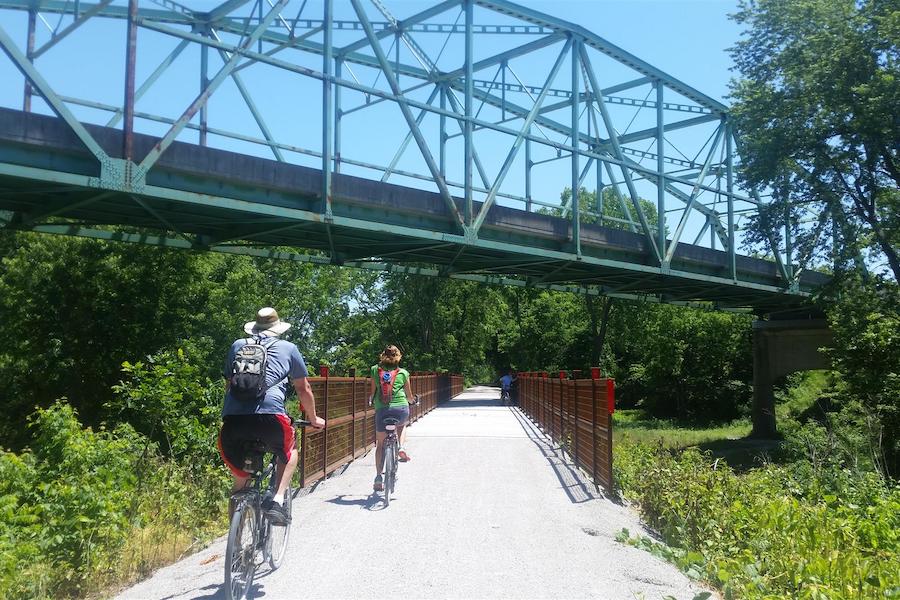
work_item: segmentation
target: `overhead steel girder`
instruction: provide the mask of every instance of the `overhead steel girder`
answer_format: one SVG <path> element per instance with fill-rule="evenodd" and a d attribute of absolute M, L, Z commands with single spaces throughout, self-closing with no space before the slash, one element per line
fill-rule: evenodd
<path fill-rule="evenodd" d="M 503 110 L 524 122 L 528 120 L 562 136 L 571 136 L 571 144 L 542 139 L 530 133 L 528 125 L 517 129 L 501 125 L 480 121 L 472 116 L 460 115 L 458 111 L 441 109 L 405 97 L 408 91 L 392 85 L 390 93 L 384 91 L 384 81 L 389 79 L 382 80 L 382 89 L 374 89 L 377 83 L 367 86 L 340 78 L 332 79 L 328 73 L 296 67 L 288 70 L 304 75 L 333 82 L 338 88 L 352 89 L 395 102 L 402 107 L 406 105 L 406 112 L 417 107 L 443 118 L 452 118 L 470 131 L 468 138 L 471 144 L 473 127 L 482 127 L 513 136 L 517 145 L 523 142 L 544 144 L 559 151 L 573 152 L 569 160 L 576 161 L 578 156 L 583 156 L 590 161 L 602 161 L 597 170 L 614 166 L 622 169 L 625 184 L 631 186 L 629 180 L 633 174 L 636 179 L 646 179 L 652 182 L 655 176 L 665 183 L 664 190 L 686 204 L 682 221 L 691 210 L 697 210 L 706 216 L 716 229 L 716 233 L 731 256 L 734 257 L 734 242 L 733 219 L 736 213 L 733 204 L 737 201 L 761 204 L 758 197 L 747 198 L 735 193 L 730 183 L 726 192 L 705 184 L 703 174 L 715 168 L 720 176 L 722 165 L 713 166 L 709 157 L 703 166 L 691 162 L 689 166 L 699 169 L 698 173 L 683 177 L 673 174 L 664 173 L 661 164 L 655 170 L 644 167 L 625 156 L 628 151 L 637 152 L 622 145 L 649 139 L 661 139 L 660 130 L 667 132 L 723 119 L 725 106 L 701 94 L 692 88 L 656 69 L 581 27 L 503 0 L 470 0 L 476 6 L 534 24 L 542 31 L 552 32 L 529 43 L 478 61 L 469 60 L 465 67 L 447 73 L 436 71 L 430 58 L 423 51 L 417 56 L 415 41 L 406 35 L 411 28 L 418 27 L 420 31 L 428 31 L 426 21 L 442 13 L 467 4 L 469 0 L 447 0 L 418 13 L 405 20 L 394 20 L 389 13 L 382 11 L 390 23 L 380 24 L 369 22 L 357 1 L 355 7 L 360 18 L 359 27 L 366 30 L 365 38 L 335 51 L 335 58 L 350 64 L 361 64 L 387 74 L 392 71 L 397 74 L 415 77 L 426 84 L 445 83 L 449 89 L 463 91 L 466 85 L 470 87 L 468 105 L 480 101 Z M 606 101 L 611 102 L 608 97 L 612 93 L 642 85 L 652 84 L 668 88 L 698 103 L 697 112 L 709 112 L 699 117 L 665 124 L 661 127 L 634 132 L 606 140 L 598 138 L 600 128 L 596 126 L 594 136 L 590 132 L 592 125 L 588 124 L 588 135 L 579 130 L 575 115 L 572 116 L 572 124 L 559 122 L 547 116 L 547 107 L 538 102 L 532 107 L 519 106 L 500 95 L 471 90 L 474 83 L 472 75 L 475 70 L 482 70 L 551 45 L 564 39 L 577 39 L 585 48 L 590 47 L 632 69 L 643 76 L 599 90 L 599 95 L 606 96 Z M 249 30 L 258 33 L 257 39 L 276 44 L 276 48 L 267 49 L 268 58 L 282 49 L 294 48 L 298 50 L 328 56 L 322 44 L 293 37 L 295 26 L 283 20 L 277 27 L 272 19 L 265 23 L 254 15 L 246 20 L 227 16 L 234 11 L 247 4 L 247 0 L 227 0 L 207 12 L 195 11 L 167 0 L 161 0 L 162 4 L 172 10 L 141 10 L 141 25 L 167 33 L 173 33 L 160 25 L 164 23 L 196 29 L 199 24 L 215 22 L 225 31 L 239 35 L 246 41 Z M 394 34 L 414 45 L 410 49 L 423 68 L 391 61 L 377 55 L 380 40 Z M 228 44 L 214 44 L 201 41 L 181 32 L 180 36 L 184 40 L 198 41 L 225 51 L 234 52 L 231 58 L 240 56 L 239 64 L 233 66 L 230 75 L 234 76 L 238 69 L 243 69 L 255 63 L 265 63 L 282 67 L 289 64 L 283 61 L 263 60 L 261 44 L 258 54 L 249 50 L 249 44 L 242 50 Z M 81 18 L 76 15 L 75 20 L 57 36 L 50 39 L 52 43 L 76 28 L 87 19 L 88 13 L 125 19 L 128 13 L 125 7 L 108 4 L 109 0 L 100 0 L 94 4 L 82 4 Z M 28 9 L 33 6 L 59 13 L 72 12 L 71 4 L 56 0 L 0 0 L 0 8 Z M 721 220 L 727 214 L 701 205 L 692 208 L 697 202 L 696 195 L 701 190 L 726 194 L 728 202 L 729 232 L 724 231 Z M 485 184 L 484 192 L 488 194 L 488 201 L 475 221 L 478 226 L 483 222 L 493 198 L 504 195 L 500 189 L 502 174 L 490 185 Z M 559 109 L 572 104 L 578 106 L 596 99 L 592 93 L 583 94 L 574 88 L 569 94 L 569 98 L 576 98 L 577 102 L 560 103 Z M 549 89 L 549 82 L 541 89 L 518 81 L 522 90 L 530 90 L 547 95 L 564 95 L 564 90 Z M 436 182 L 440 189 L 444 176 L 443 168 L 436 171 L 430 164 L 431 178 L 414 172 L 407 175 Z M 791 271 L 791 260 L 785 265 L 778 252 L 775 252 L 779 267 L 789 278 L 796 275 Z M 295 149 L 274 141 L 273 137 L 264 131 L 264 137 L 278 157 L 278 148 Z M 343 162 L 379 169 L 389 175 L 392 169 L 355 161 L 342 157 Z M 624 99 L 622 103 L 627 103 L 643 108 L 657 106 L 650 101 L 644 102 L 634 99 Z M 171 134 L 177 128 L 191 127 L 185 120 L 186 114 L 176 121 L 167 138 L 178 134 Z M 164 67 L 162 63 L 145 83 L 148 87 Z M 660 96 L 658 106 L 678 108 L 683 105 L 675 103 L 663 103 Z M 470 182 L 464 181 L 462 186 L 469 195 L 474 188 Z M 355 50 L 364 49 L 368 43 L 377 56 Z M 609 135 L 616 136 L 615 130 L 608 122 L 606 129 Z M 251 110 L 261 127 L 265 127 L 251 105 Z M 300 153 L 315 155 L 314 151 L 296 148 Z M 687 193 L 675 186 L 686 186 L 694 192 Z M 647 157 L 664 160 L 669 159 L 659 154 Z M 588 79 L 592 72 L 589 66 L 583 78 Z M 471 24 L 464 29 L 470 35 L 474 28 Z M 509 157 L 501 169 L 501 173 L 508 168 Z M 278 29 L 290 31 L 290 36 L 279 33 Z M 429 145 L 423 142 L 420 146 L 429 152 Z M 449 191 L 441 190 L 442 196 L 449 197 Z M 585 57 L 583 62 L 587 63 L 586 50 L 580 50 Z M 174 60 L 178 50 L 166 60 Z M 258 140 L 243 136 L 250 141 L 258 144 Z M 488 91 L 496 91 L 496 86 L 490 85 Z M 633 188 L 629 194 L 634 201 L 635 195 Z M 592 108 L 589 121 L 596 116 Z M 474 143 L 470 156 L 476 155 Z M 576 179 L 579 185 L 585 173 Z M 668 258 L 675 251 L 671 245 Z M 243 93 L 248 105 L 253 104 Z M 165 150 L 165 140 L 159 153 Z M 464 31 L 455 27 L 452 31 Z M 481 167 L 482 179 L 486 179 Z M 602 185 L 598 174 L 598 186 Z M 118 119 L 115 112 L 112 120 Z M 410 122 L 409 115 L 403 116 Z M 377 30 L 385 24 L 385 29 Z M 421 119 L 413 119 L 414 124 Z M 715 248 L 715 240 L 710 243 Z M 729 150 L 728 160 L 732 156 Z M 791 249 L 788 241 L 789 255 Z M 596 86 L 596 81 L 590 82 Z"/>
<path fill-rule="evenodd" d="M 195 99 L 171 128 L 144 158 L 139 165 L 139 169 L 145 172 L 151 168 L 201 106 L 205 105 L 208 99 L 221 84 L 232 72 L 241 57 L 239 53 L 235 52 L 206 87 Z M 250 47 L 264 32 L 289 0 L 277 0 L 259 25 L 246 37 L 241 45 L 243 49 Z"/>
<path fill-rule="evenodd" d="M 0 0 L 0 9 L 10 9 L 27 11 L 34 7 L 40 12 L 60 13 L 64 14 L 71 13 L 73 9 L 72 2 L 68 0 Z M 179 12 L 154 9 L 140 8 L 140 14 L 144 17 L 168 23 L 191 24 L 196 22 L 195 18 Z M 109 18 L 113 18 L 125 20 L 128 18 L 128 6 L 124 5 L 109 4 L 101 9 L 95 16 Z M 86 10 L 90 10 L 94 5 L 82 4 Z"/>
<path fill-rule="evenodd" d="M 252 59 L 294 70 L 306 75 L 321 78 L 322 74 L 313 70 L 300 67 L 294 67 L 288 63 L 249 51 L 246 46 L 241 49 L 193 34 L 173 30 L 147 22 L 141 21 L 141 25 L 167 33 L 240 54 Z M 542 125 L 561 133 L 568 133 L 570 129 L 549 119 L 537 119 Z M 496 106 L 500 105 L 501 100 L 495 96 L 481 92 L 477 92 L 478 97 Z M 385 93 L 378 90 L 366 88 L 362 86 L 354 86 L 352 82 L 343 81 L 339 84 L 348 87 L 356 87 L 369 93 Z M 511 112 L 523 112 L 527 116 L 527 110 L 512 103 L 506 102 L 507 109 Z M 499 131 L 515 134 L 515 130 L 497 127 L 489 123 L 478 123 L 484 126 L 493 128 Z M 362 57 L 367 60 L 360 60 L 359 56 L 354 55 L 351 59 L 371 66 L 371 57 Z M 632 167 L 637 170 L 647 172 L 651 171 L 633 162 Z M 528 136 L 537 143 L 549 143 L 539 138 Z M 545 39 L 540 42 L 541 47 L 551 41 Z M 303 43 L 304 49 L 310 49 L 306 46 L 317 46 L 309 43 Z M 583 136 L 586 142 L 592 142 L 591 138 Z M 426 107 L 433 112 L 438 111 L 432 107 Z M 321 47 L 315 47 L 316 52 L 321 52 Z M 447 113 L 457 119 L 459 115 Z M 553 146 L 561 148 L 561 144 L 551 144 Z M 409 101 L 409 104 L 414 106 L 419 104 Z M 673 123 L 672 127 L 678 127 L 679 123 Z M 601 159 L 610 160 L 606 156 Z M 611 162 L 617 163 L 620 161 L 612 160 Z M 591 155 L 585 152 L 586 157 Z M 699 211 L 706 212 L 704 208 Z M 423 70 L 418 73 L 424 74 Z"/>
<path fill-rule="evenodd" d="M 64 120 L 84 145 L 100 162 L 102 166 L 109 164 L 110 158 L 60 99 L 49 84 L 26 57 L 21 53 L 1 25 L 0 28 L 0 47 L 9 57 L 13 63 L 41 94 L 59 118 Z"/>
<path fill-rule="evenodd" d="M 393 92 L 398 98 L 399 104 L 402 112 L 432 175 L 440 191 L 441 196 L 456 221 L 464 231 L 465 225 L 446 184 L 433 158 L 409 108 L 408 104 L 402 100 L 402 92 L 397 81 L 371 26 L 358 0 L 351 0 L 358 17 L 363 24 L 372 47 L 375 52 L 382 71 L 385 75 Z"/>
<path fill-rule="evenodd" d="M 558 31 L 571 32 L 583 39 L 585 44 L 592 47 L 643 74 L 655 80 L 664 82 L 666 86 L 686 97 L 718 113 L 726 113 L 728 107 L 692 87 L 671 76 L 579 25 L 568 22 L 505 0 L 473 0 L 480 6 Z"/>

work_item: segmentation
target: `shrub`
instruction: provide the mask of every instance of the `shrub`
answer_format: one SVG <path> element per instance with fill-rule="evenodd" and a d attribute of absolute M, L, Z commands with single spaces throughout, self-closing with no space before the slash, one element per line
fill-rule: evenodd
<path fill-rule="evenodd" d="M 40 409 L 30 418 L 35 440 L 33 450 L 18 454 L 0 451 L 0 598 L 56 598 L 64 596 L 83 596 L 111 583 L 120 583 L 176 558 L 197 543 L 223 529 L 222 514 L 229 476 L 216 462 L 187 461 L 184 465 L 162 457 L 154 443 L 128 425 L 117 426 L 114 430 L 82 428 L 74 409 L 62 400 L 45 409 Z"/>
<path fill-rule="evenodd" d="M 693 449 L 678 453 L 642 445 L 619 444 L 614 464 L 616 480 L 624 495 L 638 502 L 643 514 L 671 548 L 659 551 L 692 575 L 703 577 L 725 590 L 726 597 L 755 598 L 880 598 L 900 591 L 900 573 L 895 569 L 900 560 L 900 491 L 885 484 L 876 474 L 830 469 L 831 476 L 823 479 L 821 470 L 804 460 L 787 467 L 769 466 L 738 476 L 724 463 L 712 463 L 707 456 Z M 633 544 L 655 547 L 651 540 L 631 540 Z"/>

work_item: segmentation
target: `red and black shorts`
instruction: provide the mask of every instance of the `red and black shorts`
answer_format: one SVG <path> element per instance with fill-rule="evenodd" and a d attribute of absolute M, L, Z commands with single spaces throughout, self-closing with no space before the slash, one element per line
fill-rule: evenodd
<path fill-rule="evenodd" d="M 238 467 L 245 464 L 244 450 L 246 442 L 259 440 L 265 445 L 267 450 L 275 454 L 281 462 L 287 463 L 295 444 L 294 428 L 289 416 L 282 414 L 251 414 L 249 415 L 229 415 L 224 417 L 218 440 L 218 446 L 222 457 L 227 466 L 236 476 L 245 477 L 251 475 Z"/>

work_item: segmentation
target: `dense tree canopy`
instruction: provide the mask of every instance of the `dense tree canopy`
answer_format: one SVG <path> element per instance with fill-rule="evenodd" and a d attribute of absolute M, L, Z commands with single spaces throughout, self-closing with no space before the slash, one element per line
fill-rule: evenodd
<path fill-rule="evenodd" d="M 732 50 L 738 76 L 732 83 L 733 113 L 741 146 L 743 179 L 751 186 L 771 191 L 773 203 L 755 222 L 754 243 L 765 245 L 768 232 L 783 226 L 788 219 L 803 263 L 818 259 L 841 265 L 863 254 L 869 263 L 888 268 L 895 280 L 900 280 L 900 110 L 900 5 L 894 0 L 743 0 L 735 19 L 749 29 Z"/>

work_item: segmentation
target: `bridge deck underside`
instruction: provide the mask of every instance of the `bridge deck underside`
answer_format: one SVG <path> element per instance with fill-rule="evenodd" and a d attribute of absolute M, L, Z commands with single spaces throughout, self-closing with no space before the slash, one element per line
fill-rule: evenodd
<path fill-rule="evenodd" d="M 681 243 L 670 272 L 664 273 L 655 265 L 644 235 L 591 224 L 581 225 L 581 257 L 574 252 L 569 220 L 498 206 L 491 209 L 477 239 L 466 239 L 452 220 L 448 207 L 436 193 L 340 174 L 333 175 L 333 220 L 324 219 L 320 170 L 184 143 L 174 143 L 146 176 L 146 186 L 115 190 L 102 177 L 99 163 L 61 119 L 0 108 L 0 209 L 14 213 L 8 227 L 77 235 L 89 230 L 160 235 L 189 241 L 195 249 L 242 247 L 318 250 L 345 264 L 366 261 L 434 267 L 446 274 L 525 277 L 530 284 L 601 285 L 605 293 L 654 296 L 667 301 L 713 301 L 720 305 L 770 311 L 808 304 L 807 295 L 785 292 L 774 262 L 737 256 L 737 282 L 728 276 L 727 253 Z M 122 131 L 87 125 L 87 129 L 111 157 L 121 156 Z M 800 292 L 811 291 L 826 281 L 824 276 L 810 272 L 801 278 Z M 137 134 L 134 155 L 140 160 L 158 140 Z"/>

